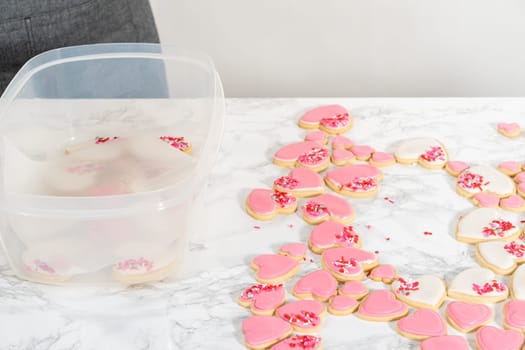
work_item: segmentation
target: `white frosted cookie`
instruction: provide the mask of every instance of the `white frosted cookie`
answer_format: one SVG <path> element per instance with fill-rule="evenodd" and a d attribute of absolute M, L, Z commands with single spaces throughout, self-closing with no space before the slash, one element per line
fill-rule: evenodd
<path fill-rule="evenodd" d="M 477 165 L 469 168 L 462 172 L 458 177 L 456 184 L 456 189 L 459 194 L 468 198 L 480 192 L 488 192 L 496 194 L 500 197 L 506 197 L 515 193 L 516 189 L 514 181 L 508 176 L 499 171 L 495 167 L 481 165 Z"/>
<path fill-rule="evenodd" d="M 486 268 L 470 268 L 459 273 L 451 282 L 448 289 L 448 296 L 451 298 L 461 300 L 466 302 L 481 303 L 496 303 L 506 299 L 508 296 L 508 288 L 502 281 L 497 279 L 494 273 L 490 270 Z"/>
<path fill-rule="evenodd" d="M 478 208 L 471 211 L 459 219 L 456 230 L 456 239 L 462 242 L 471 244 L 485 241 L 498 240 L 510 241 L 517 239 L 521 231 L 520 224 L 507 213 L 499 209 L 491 208 Z"/>
<path fill-rule="evenodd" d="M 126 142 L 125 149 L 128 152 L 138 159 L 151 161 L 152 160 L 160 160 L 177 162 L 178 161 L 184 162 L 193 159 L 188 153 L 191 152 L 192 147 L 187 141 L 183 140 L 178 141 L 171 137 L 159 137 L 155 135 L 145 135 L 133 138 L 131 142 Z M 185 142 L 183 147 L 180 142 Z"/>
<path fill-rule="evenodd" d="M 431 169 L 440 169 L 444 167 L 448 161 L 448 156 L 445 147 L 437 140 L 433 138 L 415 138 L 406 140 L 400 143 L 394 154 L 397 161 L 402 164 L 413 164 L 417 162 L 422 166 Z"/>
<path fill-rule="evenodd" d="M 107 161 L 118 158 L 122 153 L 123 139 L 116 136 L 104 136 L 102 137 L 96 137 L 92 140 L 86 141 L 71 145 L 65 148 L 65 155 L 79 161 Z"/>
<path fill-rule="evenodd" d="M 51 188 L 61 193 L 72 195 L 81 195 L 86 190 L 94 185 L 97 177 L 104 170 L 105 166 L 100 163 L 89 161 L 68 161 L 53 162 L 48 165 L 44 176 L 47 183 Z"/>
<path fill-rule="evenodd" d="M 510 242 L 498 241 L 492 241 L 490 242 L 484 242 L 477 245 L 475 254 L 476 258 L 481 265 L 490 269 L 496 273 L 502 275 L 506 275 L 512 273 L 516 268 L 518 264 L 525 261 L 525 246 L 522 241 L 514 241 Z"/>
<path fill-rule="evenodd" d="M 412 278 L 403 278 L 401 277 L 394 281 L 391 286 L 392 291 L 398 299 L 413 307 L 420 308 L 427 308 L 438 309 L 446 298 L 446 289 L 444 281 L 439 277 L 431 275 L 425 275 Z"/>
<path fill-rule="evenodd" d="M 525 300 L 525 264 L 519 266 L 514 272 L 510 281 L 511 291 L 511 297 L 515 300 Z"/>

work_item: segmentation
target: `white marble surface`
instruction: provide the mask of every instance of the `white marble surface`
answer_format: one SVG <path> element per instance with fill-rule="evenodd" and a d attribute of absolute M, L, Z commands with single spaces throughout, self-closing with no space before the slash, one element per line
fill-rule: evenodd
<path fill-rule="evenodd" d="M 496 133 L 496 123 L 502 121 L 519 121 L 525 128 L 525 99 L 233 99 L 227 101 L 227 123 L 219 160 L 214 169 L 206 195 L 208 228 L 192 247 L 187 268 L 188 277 L 178 282 L 168 281 L 150 286 L 122 289 L 111 287 L 54 287 L 24 282 L 13 276 L 4 257 L 0 255 L 0 349 L 242 349 L 241 321 L 249 313 L 236 304 L 237 295 L 254 281 L 249 261 L 258 254 L 275 252 L 283 242 L 306 241 L 310 228 L 296 215 L 281 217 L 270 223 L 257 223 L 244 213 L 244 200 L 250 188 L 271 185 L 273 179 L 288 172 L 271 164 L 271 155 L 279 146 L 302 139 L 306 132 L 296 127 L 297 118 L 305 109 L 325 103 L 342 103 L 355 116 L 355 126 L 347 135 L 357 143 L 372 145 L 378 150 L 392 152 L 397 142 L 412 136 L 434 136 L 445 144 L 452 159 L 473 163 L 494 165 L 503 160 L 525 161 L 525 136 L 512 141 Z M 394 264 L 402 274 L 435 273 L 449 281 L 460 270 L 475 265 L 472 248 L 453 239 L 455 218 L 474 206 L 454 193 L 454 179 L 442 171 L 430 171 L 414 166 L 396 166 L 384 169 L 385 179 L 376 199 L 349 199 L 356 212 L 355 225 L 363 235 L 364 249 L 378 250 L 381 262 Z M 395 331 L 395 324 L 365 322 L 353 316 L 341 317 L 327 316 L 322 333 L 325 349 L 418 349 L 418 343 L 399 336 Z M 315 263 L 304 263 L 300 275 L 319 266 L 315 256 Z M 367 282 L 371 288 L 384 288 L 380 283 Z M 384 200 L 385 195 L 395 200 L 393 205 Z M 289 292 L 295 279 L 286 284 Z M 423 231 L 432 231 L 433 235 L 424 235 Z M 494 322 L 501 325 L 501 315 Z"/>

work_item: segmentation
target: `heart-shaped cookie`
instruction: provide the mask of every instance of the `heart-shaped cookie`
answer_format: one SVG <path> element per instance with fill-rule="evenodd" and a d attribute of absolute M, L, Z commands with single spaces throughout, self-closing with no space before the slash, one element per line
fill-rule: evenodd
<path fill-rule="evenodd" d="M 453 299 L 456 299 L 468 302 L 485 303 L 496 303 L 506 299 L 508 295 L 508 289 L 504 283 L 497 279 L 492 271 L 486 268 L 470 268 L 459 273 L 450 283 L 448 291 L 448 296 Z"/>
<path fill-rule="evenodd" d="M 356 159 L 355 155 L 351 151 L 343 149 L 336 149 L 332 151 L 331 160 L 333 164 L 337 166 L 341 166 L 353 163 Z"/>
<path fill-rule="evenodd" d="M 525 245 L 521 240 L 508 242 L 502 241 L 492 241 L 479 243 L 476 247 L 475 256 L 480 265 L 484 266 L 501 275 L 511 274 L 516 268 L 518 264 L 525 261 Z"/>
<path fill-rule="evenodd" d="M 498 207 L 500 199 L 498 195 L 492 193 L 488 193 L 483 192 L 475 194 L 472 198 L 472 200 L 476 206 L 481 207 L 490 208 L 494 208 Z"/>
<path fill-rule="evenodd" d="M 374 152 L 371 157 L 370 160 L 370 165 L 372 165 L 378 167 L 384 167 L 396 164 L 396 160 L 393 154 L 382 152 Z"/>
<path fill-rule="evenodd" d="M 472 244 L 487 241 L 498 240 L 511 241 L 517 239 L 521 231 L 520 224 L 516 222 L 506 213 L 501 210 L 492 208 L 478 208 L 471 211 L 458 220 L 456 231 L 456 239 L 461 242 Z"/>
<path fill-rule="evenodd" d="M 452 326 L 460 332 L 469 333 L 490 322 L 492 316 L 492 312 L 491 308 L 484 304 L 474 304 L 458 301 L 452 301 L 447 304 L 446 313 L 447 319 Z"/>
<path fill-rule="evenodd" d="M 273 346 L 270 350 L 321 350 L 321 338 L 313 335 L 295 335 L 291 337 L 284 340 Z"/>
<path fill-rule="evenodd" d="M 296 331 L 305 333 L 316 332 L 321 328 L 322 318 L 326 312 L 326 308 L 324 304 L 318 301 L 312 300 L 301 300 L 288 303 L 280 307 L 276 311 L 276 315 L 285 321 L 289 322 Z"/>
<path fill-rule="evenodd" d="M 458 176 L 464 171 L 470 167 L 471 166 L 467 163 L 462 161 L 450 161 L 446 164 L 445 168 L 447 172 L 451 175 L 456 177 Z"/>
<path fill-rule="evenodd" d="M 244 307 L 250 307 L 252 312 L 257 315 L 273 315 L 275 309 L 284 303 L 285 299 L 285 290 L 282 284 L 275 285 L 269 284 L 257 284 L 251 286 L 243 291 L 243 293 L 239 296 L 238 301 L 239 304 Z"/>
<path fill-rule="evenodd" d="M 354 230 L 354 226 L 345 225 L 336 221 L 326 221 L 315 227 L 314 227 L 310 235 L 309 242 L 310 249 L 315 253 L 320 254 L 327 249 L 335 247 L 353 247 L 360 248 L 362 243 L 360 237 Z"/>
<path fill-rule="evenodd" d="M 509 177 L 491 166 L 477 165 L 469 168 L 464 171 L 458 176 L 456 184 L 456 189 L 459 194 L 468 198 L 479 192 L 488 192 L 496 194 L 501 197 L 506 197 L 515 193 L 516 189 L 514 181 Z"/>
<path fill-rule="evenodd" d="M 326 301 L 337 294 L 338 282 L 327 270 L 317 270 L 312 272 L 311 272 L 298 280 L 294 286 L 293 291 L 293 295 L 300 299 L 311 298 L 321 301 Z"/>
<path fill-rule="evenodd" d="M 378 266 L 371 271 L 369 276 L 372 280 L 385 283 L 387 284 L 391 284 L 397 277 L 397 272 L 394 266 L 388 264 L 384 264 Z"/>
<path fill-rule="evenodd" d="M 307 245 L 306 244 L 297 242 L 298 243 L 287 243 L 280 247 L 278 252 L 279 254 L 287 256 L 295 260 L 304 260 L 306 253 L 307 249 Z"/>
<path fill-rule="evenodd" d="M 514 176 L 520 172 L 521 170 L 521 165 L 519 162 L 513 161 L 505 161 L 499 164 L 498 163 L 497 169 L 503 173 L 509 176 Z"/>
<path fill-rule="evenodd" d="M 438 312 L 430 309 L 419 309 L 410 315 L 403 318 L 398 321 L 397 326 L 399 333 L 404 336 L 411 339 L 422 340 L 431 337 L 442 336 L 447 335 L 447 328 L 446 324 Z"/>
<path fill-rule="evenodd" d="M 425 340 L 421 342 L 420 347 L 421 350 L 469 350 L 470 348 L 467 342 L 463 337 L 455 335 L 446 335 L 448 336 L 433 337 Z"/>
<path fill-rule="evenodd" d="M 356 248 L 350 247 L 346 247 L 344 248 L 333 248 L 325 250 L 322 254 L 322 266 L 326 269 L 339 281 L 362 280 L 364 276 L 363 272 L 372 269 L 379 264 L 377 256 L 373 253 Z"/>
<path fill-rule="evenodd" d="M 296 211 L 297 207 L 297 199 L 291 194 L 275 190 L 265 189 L 255 189 L 250 192 L 246 201 L 246 210 L 250 216 L 258 220 L 266 221 L 271 220 L 278 214 L 290 214 Z"/>
<path fill-rule="evenodd" d="M 299 127 L 306 129 L 319 129 L 330 134 L 339 134 L 344 133 L 352 127 L 353 121 L 350 115 L 346 109 L 339 105 L 329 105 L 325 106 L 321 106 L 308 111 L 301 116 L 298 123 Z"/>
<path fill-rule="evenodd" d="M 326 145 L 328 141 L 328 135 L 326 132 L 322 131 L 318 130 L 320 131 L 314 131 L 309 133 L 305 135 L 304 141 L 311 141 L 316 142 L 323 145 Z"/>
<path fill-rule="evenodd" d="M 332 298 L 329 305 L 328 310 L 331 314 L 339 316 L 344 316 L 348 315 L 352 313 L 356 310 L 360 303 L 354 298 L 342 295 L 337 295 Z"/>
<path fill-rule="evenodd" d="M 476 343 L 479 349 L 480 350 L 520 350 L 525 338 L 522 333 L 514 330 L 505 330 L 492 326 L 483 326 L 476 332 Z"/>
<path fill-rule="evenodd" d="M 514 301 L 510 301 L 505 304 L 503 309 L 504 313 L 504 319 L 503 324 L 505 328 L 523 332 L 525 331 L 525 301 L 521 300 Z"/>
<path fill-rule="evenodd" d="M 303 218 L 307 223 L 315 225 L 330 219 L 346 224 L 352 223 L 354 216 L 353 207 L 344 199 L 334 195 L 326 193 L 310 200 L 302 206 L 302 214 Z"/>
<path fill-rule="evenodd" d="M 511 196 L 504 198 L 501 199 L 499 204 L 502 209 L 513 212 L 520 213 L 524 212 L 525 210 L 525 200 L 519 195 L 511 195 Z"/>
<path fill-rule="evenodd" d="M 515 182 L 519 184 L 520 183 L 521 183 L 525 182 L 525 171 L 523 171 L 519 173 L 513 178 Z"/>
<path fill-rule="evenodd" d="M 497 124 L 497 128 L 499 133 L 509 138 L 515 138 L 521 135 L 521 129 L 519 124 L 514 122 L 510 123 L 506 123 L 502 122 Z"/>
<path fill-rule="evenodd" d="M 307 168 L 295 168 L 290 172 L 288 176 L 283 176 L 276 179 L 273 184 L 274 189 L 284 192 L 292 193 L 296 197 L 308 197 L 318 195 L 324 192 L 324 185 L 322 177 L 314 171 Z"/>
<path fill-rule="evenodd" d="M 361 299 L 368 294 L 368 289 L 365 284 L 361 281 L 348 281 L 342 285 L 339 289 L 339 294 L 342 295 L 348 296 L 358 300 Z"/>
<path fill-rule="evenodd" d="M 355 156 L 358 160 L 365 161 L 369 160 L 373 152 L 375 151 L 373 147 L 366 145 L 353 145 L 350 149 Z"/>
<path fill-rule="evenodd" d="M 436 276 L 430 275 L 425 275 L 412 278 L 405 277 L 403 278 L 399 278 L 393 282 L 391 288 L 397 298 L 403 301 L 409 305 L 418 308 L 425 308 L 438 309 L 443 302 L 446 296 L 446 288 L 442 279 Z"/>
<path fill-rule="evenodd" d="M 279 318 L 271 316 L 251 316 L 251 317 L 244 319 L 242 323 L 242 331 L 244 335 L 245 345 L 250 349 L 258 350 L 267 348 L 287 337 L 292 333 L 292 326 L 287 322 Z"/>
<path fill-rule="evenodd" d="M 347 196 L 360 198 L 373 196 L 377 194 L 378 190 L 378 183 L 382 180 L 383 176 L 382 171 L 372 165 L 364 164 L 354 164 L 332 170 L 327 173 L 324 178 L 327 185 L 334 191 Z"/>
<path fill-rule="evenodd" d="M 254 258 L 251 265 L 254 270 L 256 270 L 256 280 L 261 283 L 271 284 L 275 284 L 283 282 L 294 276 L 299 270 L 299 265 L 297 261 L 287 256 L 275 254 L 267 254 L 265 255 L 261 255 Z"/>
<path fill-rule="evenodd" d="M 518 300 L 525 300 L 525 264 L 519 266 L 514 272 L 511 279 L 510 283 L 511 287 L 511 295 L 513 299 Z"/>
<path fill-rule="evenodd" d="M 420 165 L 430 169 L 440 169 L 444 167 L 449 159 L 445 148 L 438 140 L 431 138 L 415 138 L 406 140 L 400 143 L 394 154 L 397 162 L 404 164 L 410 164 L 419 163 Z"/>
<path fill-rule="evenodd" d="M 350 149 L 354 144 L 354 142 L 348 138 L 344 136 L 338 135 L 333 138 L 331 143 L 332 149 Z"/>
<path fill-rule="evenodd" d="M 328 168 L 330 161 L 330 156 L 327 148 L 319 143 L 311 141 L 305 141 L 287 145 L 278 150 L 273 157 L 274 164 L 285 167 L 292 167 L 296 166 L 301 167 L 305 167 L 318 172 Z"/>
<path fill-rule="evenodd" d="M 370 293 L 361 304 L 358 311 L 357 316 L 363 319 L 371 321 L 381 321 L 386 322 L 404 317 L 408 312 L 408 307 L 402 302 L 396 299 L 394 295 L 389 290 L 378 290 Z"/>

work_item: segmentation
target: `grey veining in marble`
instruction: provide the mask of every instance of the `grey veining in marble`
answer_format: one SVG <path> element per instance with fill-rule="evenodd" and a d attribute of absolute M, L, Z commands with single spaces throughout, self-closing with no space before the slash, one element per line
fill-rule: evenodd
<path fill-rule="evenodd" d="M 271 155 L 282 145 L 301 140 L 306 132 L 296 126 L 298 116 L 308 108 L 327 103 L 339 103 L 347 107 L 355 117 L 355 126 L 347 135 L 358 144 L 369 144 L 378 150 L 393 152 L 397 142 L 409 137 L 434 136 L 445 144 L 452 159 L 471 163 L 496 165 L 503 160 L 525 161 L 525 135 L 513 141 L 497 134 L 496 123 L 503 121 L 519 121 L 525 128 L 525 99 L 236 99 L 227 101 L 227 117 L 224 141 L 206 193 L 207 229 L 194 239 L 185 278 L 177 282 L 169 280 L 155 285 L 124 289 L 104 287 L 52 287 L 22 281 L 13 276 L 4 257 L 0 255 L 0 349 L 83 349 L 242 349 L 241 320 L 250 313 L 236 304 L 238 293 L 255 281 L 248 262 L 258 254 L 274 252 L 285 242 L 306 241 L 311 228 L 296 215 L 281 217 L 269 223 L 257 223 L 244 213 L 244 201 L 249 189 L 256 187 L 269 187 L 274 179 L 289 172 L 271 164 Z M 453 237 L 456 218 L 471 208 L 473 204 L 455 194 L 453 178 L 442 171 L 431 171 L 415 166 L 396 166 L 384 169 L 385 178 L 377 199 L 349 199 L 356 212 L 355 227 L 362 233 L 365 250 L 378 250 L 381 262 L 394 264 L 401 274 L 437 274 L 449 281 L 459 270 L 476 265 L 471 247 L 456 242 Z M 395 331 L 395 323 L 375 323 L 362 321 L 354 316 L 341 317 L 327 316 L 321 333 L 325 349 L 418 349 L 418 343 L 399 336 Z M 315 256 L 315 263 L 305 262 L 300 275 L 319 266 Z M 368 281 L 370 288 L 383 288 L 381 284 Z M 289 292 L 296 278 L 286 284 Z M 387 196 L 394 200 L 393 205 L 383 198 Z M 496 317 L 495 323 L 501 325 L 501 317 Z M 470 345 L 474 346 L 473 337 L 469 335 Z M 423 231 L 432 231 L 433 235 L 424 235 Z M 457 333 L 449 327 L 450 334 Z"/>

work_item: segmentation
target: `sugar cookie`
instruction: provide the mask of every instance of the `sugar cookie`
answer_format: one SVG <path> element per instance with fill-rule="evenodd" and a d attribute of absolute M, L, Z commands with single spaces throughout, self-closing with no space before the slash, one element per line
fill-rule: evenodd
<path fill-rule="evenodd" d="M 512 299 L 517 300 L 525 300 L 525 264 L 519 266 L 514 272 L 511 278 L 510 283 L 510 292 Z"/>
<path fill-rule="evenodd" d="M 472 200 L 475 205 L 479 207 L 492 208 L 496 208 L 499 206 L 500 198 L 498 195 L 492 193 L 488 193 L 483 192 L 475 194 L 472 198 Z"/>
<path fill-rule="evenodd" d="M 514 176 L 514 178 L 513 178 L 516 183 L 521 183 L 525 182 L 525 171 L 523 171 L 519 173 Z"/>
<path fill-rule="evenodd" d="M 261 283 L 272 284 L 276 284 L 281 283 L 291 278 L 298 272 L 300 267 L 297 261 L 287 256 L 275 254 L 268 254 L 264 255 L 260 255 L 253 259 L 251 266 L 256 272 L 256 280 Z"/>
<path fill-rule="evenodd" d="M 364 164 L 354 164 L 328 171 L 324 178 L 327 186 L 336 192 L 347 196 L 359 198 L 371 197 L 377 194 L 379 188 L 378 185 L 383 177 L 382 171 L 372 165 Z"/>
<path fill-rule="evenodd" d="M 420 350 L 469 350 L 470 348 L 467 341 L 463 337 L 455 335 L 446 335 L 448 336 L 432 337 L 425 340 L 420 343 Z"/>
<path fill-rule="evenodd" d="M 279 284 L 275 285 L 271 284 L 256 284 L 245 289 L 238 299 L 238 303 L 245 308 L 250 308 L 252 313 L 256 315 L 266 315 L 271 316 L 275 312 L 276 308 L 283 304 L 285 300 L 285 290 L 283 284 Z"/>
<path fill-rule="evenodd" d="M 287 243 L 280 247 L 278 253 L 282 255 L 287 256 L 295 260 L 299 261 L 304 259 L 306 255 L 307 247 L 307 245 L 303 243 Z"/>
<path fill-rule="evenodd" d="M 185 137 L 161 136 L 149 134 L 145 134 L 133 138 L 132 142 L 126 140 L 125 144 L 123 143 L 124 150 L 129 154 L 138 159 L 145 160 L 157 160 L 177 162 L 193 162 L 194 158 L 189 154 L 192 150 L 192 145 L 183 138 Z"/>
<path fill-rule="evenodd" d="M 498 132 L 504 136 L 510 138 L 515 138 L 519 137 L 521 133 L 521 129 L 519 124 L 514 122 L 512 123 L 498 123 L 497 126 Z"/>
<path fill-rule="evenodd" d="M 344 136 L 338 135 L 339 136 L 335 136 L 332 140 L 332 144 L 331 145 L 332 149 L 344 149 L 348 150 L 354 145 L 353 141 L 348 138 Z"/>
<path fill-rule="evenodd" d="M 518 193 L 521 197 L 525 198 L 525 182 L 521 182 L 523 183 L 519 183 L 517 189 Z"/>
<path fill-rule="evenodd" d="M 445 167 L 445 170 L 451 175 L 455 177 L 459 176 L 462 172 L 469 168 L 471 166 L 467 163 L 462 161 L 448 161 Z"/>
<path fill-rule="evenodd" d="M 128 284 L 137 284 L 158 281 L 165 279 L 173 270 L 176 266 L 176 261 L 171 254 L 163 254 L 159 256 L 147 256 L 139 255 L 119 260 L 113 267 L 112 272 L 112 277 L 116 280 Z"/>
<path fill-rule="evenodd" d="M 306 129 L 319 129 L 330 134 L 341 134 L 347 132 L 353 126 L 353 122 L 352 118 L 346 109 L 339 105 L 329 105 L 325 106 L 321 106 L 308 111 L 301 116 L 298 123 L 299 127 Z"/>
<path fill-rule="evenodd" d="M 504 306 L 503 311 L 504 317 L 503 324 L 504 328 L 508 329 L 512 329 L 521 332 L 525 332 L 525 301 L 521 300 L 516 300 L 514 301 L 508 301 Z"/>
<path fill-rule="evenodd" d="M 359 318 L 370 321 L 383 322 L 387 322 L 401 318 L 408 313 L 408 307 L 402 302 L 396 299 L 393 293 L 387 290 L 378 290 L 370 293 L 361 304 L 358 310 L 357 315 Z"/>
<path fill-rule="evenodd" d="M 293 167 L 295 166 L 308 168 L 317 172 L 325 170 L 330 165 L 330 156 L 326 147 L 315 142 L 309 141 L 305 141 L 287 145 L 278 150 L 273 157 L 273 163 L 279 166 L 288 167 Z"/>
<path fill-rule="evenodd" d="M 354 163 L 356 159 L 355 154 L 350 151 L 343 149 L 336 149 L 332 151 L 331 160 L 333 164 L 337 166 L 341 166 L 349 164 Z"/>
<path fill-rule="evenodd" d="M 122 147 L 123 139 L 116 136 L 109 137 L 96 137 L 91 140 L 82 142 L 69 146 L 64 150 L 64 154 L 79 161 L 92 161 L 94 162 L 107 161 L 118 158 L 122 153 Z"/>
<path fill-rule="evenodd" d="M 44 250 L 36 248 L 37 249 L 29 249 L 23 252 L 21 259 L 25 273 L 32 279 L 42 282 L 55 283 L 60 283 L 71 279 L 74 273 L 74 266 L 73 259 L 69 253 L 57 251 L 53 252 L 52 249 L 46 249 Z"/>
<path fill-rule="evenodd" d="M 318 130 L 320 131 L 314 131 L 309 133 L 305 136 L 304 141 L 311 141 L 316 142 L 320 144 L 325 145 L 328 143 L 328 135 L 326 132 L 322 131 Z"/>
<path fill-rule="evenodd" d="M 525 244 L 521 241 L 513 241 L 509 242 L 501 241 L 492 241 L 488 242 L 484 242 L 477 244 L 475 254 L 476 259 L 480 265 L 488 268 L 500 275 L 507 275 L 512 273 L 516 268 L 518 264 L 525 262 Z"/>
<path fill-rule="evenodd" d="M 524 337 L 522 333 L 514 330 L 505 330 L 492 326 L 483 326 L 476 332 L 476 345 L 479 350 L 520 350 L 524 341 Z"/>
<path fill-rule="evenodd" d="M 276 311 L 276 315 L 280 318 L 290 323 L 295 331 L 303 333 L 314 333 L 320 330 L 322 323 L 322 318 L 326 312 L 326 308 L 324 304 L 318 301 L 312 300 L 300 300 L 287 303 L 280 307 Z"/>
<path fill-rule="evenodd" d="M 362 280 L 364 276 L 364 271 L 370 270 L 379 264 L 379 261 L 376 255 L 370 252 L 356 248 L 348 247 L 344 248 L 333 248 L 325 250 L 322 254 L 322 266 L 326 269 L 339 281 Z"/>
<path fill-rule="evenodd" d="M 509 216 L 501 210 L 490 208 L 479 208 L 471 211 L 461 218 L 458 222 L 456 229 L 456 239 L 461 242 L 473 244 L 485 241 L 496 240 L 500 240 L 509 241 L 517 239 L 521 231 L 519 224 L 508 220 Z"/>
<path fill-rule="evenodd" d="M 498 170 L 505 174 L 509 176 L 514 176 L 518 174 L 521 170 L 521 164 L 515 161 L 507 161 L 500 163 L 497 167 Z"/>
<path fill-rule="evenodd" d="M 409 305 L 416 308 L 427 308 L 438 309 L 444 301 L 446 297 L 446 288 L 442 279 L 436 276 L 430 275 L 424 275 L 412 278 L 399 278 L 392 283 L 391 289 L 397 298 Z"/>
<path fill-rule="evenodd" d="M 449 159 L 445 148 L 438 140 L 431 138 L 415 138 L 406 140 L 400 143 L 394 154 L 398 163 L 405 164 L 411 164 L 418 163 L 422 166 L 431 169 L 440 169 L 444 167 Z"/>
<path fill-rule="evenodd" d="M 49 186 L 60 193 L 71 195 L 79 195 L 94 185 L 102 172 L 105 169 L 106 165 L 90 161 L 84 161 L 68 160 L 61 162 L 51 162 L 47 168 L 44 176 L 45 180 Z"/>
<path fill-rule="evenodd" d="M 270 350 L 322 350 L 321 338 L 313 335 L 295 335 L 291 337 L 284 340 L 273 346 Z"/>
<path fill-rule="evenodd" d="M 243 320 L 242 325 L 242 331 L 244 335 L 245 344 L 249 349 L 256 350 L 260 350 L 265 349 L 286 338 L 292 334 L 292 326 L 287 322 L 277 317 L 269 316 L 252 316 Z"/>
<path fill-rule="evenodd" d="M 336 221 L 326 221 L 313 228 L 308 243 L 309 246 L 312 251 L 317 254 L 321 254 L 324 250 L 335 247 L 353 247 L 360 248 L 362 243 L 359 235 L 355 231 L 353 226 L 345 225 Z"/>
<path fill-rule="evenodd" d="M 346 224 L 353 222 L 354 214 L 353 209 L 347 201 L 337 196 L 327 193 L 316 197 L 310 200 L 301 207 L 303 219 L 308 223 L 314 225 L 331 219 Z"/>
<path fill-rule="evenodd" d="M 274 189 L 283 192 L 287 192 L 292 194 L 296 197 L 309 197 L 319 195 L 324 193 L 324 183 L 322 177 L 316 172 L 307 168 L 294 168 L 289 174 L 288 176 L 283 176 L 276 179 L 273 184 Z"/>
<path fill-rule="evenodd" d="M 358 160 L 365 161 L 369 160 L 375 150 L 371 146 L 365 145 L 353 145 L 350 150 L 351 150 Z"/>
<path fill-rule="evenodd" d="M 326 270 L 316 270 L 300 278 L 293 287 L 293 295 L 300 299 L 312 298 L 324 302 L 328 300 L 337 293 L 338 284 L 336 279 Z"/>
<path fill-rule="evenodd" d="M 486 268 L 470 268 L 459 273 L 451 282 L 448 291 L 448 295 L 450 298 L 468 302 L 485 303 L 496 303 L 506 299 L 508 295 L 508 289 L 506 285 L 497 279 L 492 271 Z"/>
<path fill-rule="evenodd" d="M 369 292 L 368 289 L 365 284 L 361 281 L 346 281 L 339 289 L 339 294 L 354 298 L 355 299 L 359 300 L 366 296 Z"/>
<path fill-rule="evenodd" d="M 499 205 L 502 209 L 509 211 L 518 213 L 525 212 L 525 201 L 521 196 L 517 195 L 511 195 L 511 196 L 504 198 L 501 199 Z"/>
<path fill-rule="evenodd" d="M 253 189 L 250 193 L 246 201 L 246 210 L 249 215 L 258 220 L 264 221 L 271 220 L 278 214 L 290 214 L 296 211 L 297 207 L 297 199 L 291 194 L 290 194 L 276 190 L 264 189 Z"/>
<path fill-rule="evenodd" d="M 341 295 L 335 295 L 331 300 L 328 308 L 328 312 L 334 315 L 340 316 L 344 316 L 349 315 L 355 311 L 359 305 L 359 302 L 355 299 L 347 296 Z"/>
<path fill-rule="evenodd" d="M 392 154 L 383 152 L 374 152 L 371 157 L 370 160 L 370 165 L 378 167 L 385 167 L 393 165 L 397 162 L 395 158 Z"/>
<path fill-rule="evenodd" d="M 484 304 L 475 304 L 459 301 L 452 301 L 448 303 L 446 310 L 446 316 L 449 323 L 457 330 L 464 333 L 469 333 L 490 322 L 492 318 L 492 312 L 491 308 Z"/>
<path fill-rule="evenodd" d="M 511 178 L 492 167 L 488 166 L 482 166 L 478 165 L 469 168 L 461 173 L 458 177 L 456 184 L 456 190 L 459 194 L 468 198 L 479 192 L 490 192 L 496 194 L 501 197 L 506 197 L 515 193 L 516 189 L 515 183 Z"/>
<path fill-rule="evenodd" d="M 423 340 L 432 337 L 447 336 L 447 325 L 441 316 L 437 311 L 430 309 L 420 309 L 409 315 L 402 318 L 397 322 L 397 330 L 401 335 L 410 339 L 419 340 Z"/>
<path fill-rule="evenodd" d="M 382 282 L 386 284 L 391 284 L 397 277 L 397 272 L 394 266 L 392 265 L 386 264 L 382 264 L 384 265 L 380 265 L 375 268 L 370 272 L 369 277 L 373 280 L 378 282 Z"/>

